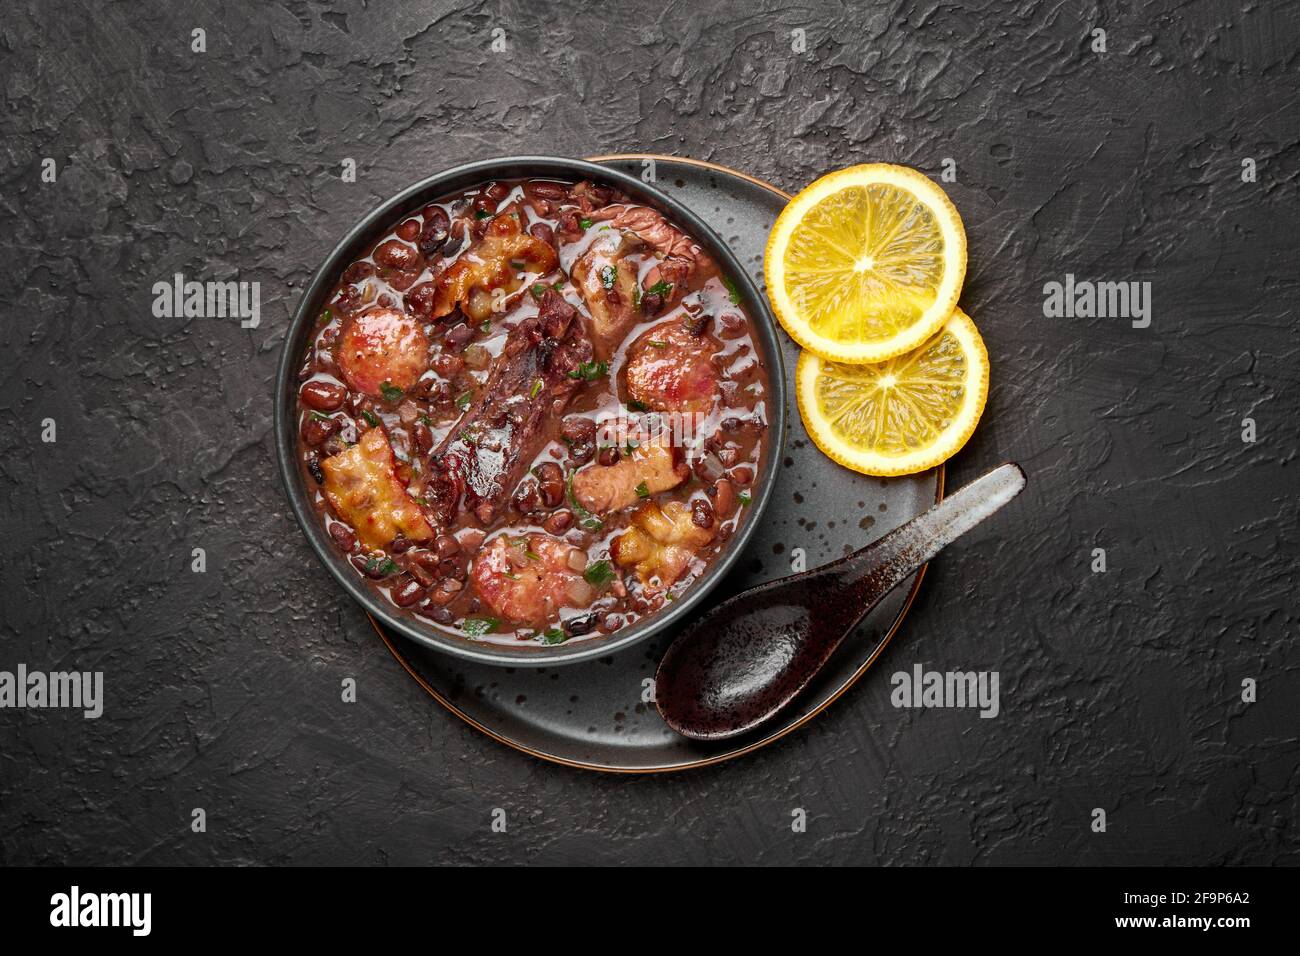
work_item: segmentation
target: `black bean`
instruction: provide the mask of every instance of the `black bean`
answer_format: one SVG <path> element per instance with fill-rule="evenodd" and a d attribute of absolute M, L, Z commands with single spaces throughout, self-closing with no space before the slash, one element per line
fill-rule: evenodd
<path fill-rule="evenodd" d="M 433 544 L 433 550 L 439 559 L 445 559 L 457 554 L 460 550 L 460 544 L 456 538 L 452 535 L 443 533 L 437 536 Z"/>
<path fill-rule="evenodd" d="M 342 385 L 321 381 L 311 381 L 304 385 L 300 391 L 301 398 L 304 404 L 313 409 L 320 411 L 332 411 L 341 406 L 347 395 L 347 391 Z"/>
<path fill-rule="evenodd" d="M 434 301 L 437 295 L 437 288 L 434 282 L 422 282 L 409 289 L 404 295 L 404 305 L 407 312 L 415 317 L 427 319 L 431 314 Z"/>
<path fill-rule="evenodd" d="M 572 618 L 564 622 L 564 630 L 572 636 L 580 636 L 588 633 L 595 627 L 596 623 L 593 615 L 584 615 L 586 616 Z"/>
<path fill-rule="evenodd" d="M 561 202 L 567 199 L 569 194 L 568 187 L 561 183 L 542 181 L 534 181 L 527 184 L 525 188 L 526 192 L 541 199 Z"/>
<path fill-rule="evenodd" d="M 434 572 L 429 566 L 428 559 L 435 557 L 430 552 L 424 551 L 408 553 L 407 569 L 409 574 L 423 586 L 427 588 L 433 585 L 437 579 Z"/>
<path fill-rule="evenodd" d="M 554 245 L 554 232 L 551 226 L 544 223 L 538 222 L 529 227 L 529 233 L 535 238 L 542 242 L 552 245 Z"/>
<path fill-rule="evenodd" d="M 525 480 L 518 488 L 513 499 L 516 509 L 522 514 L 530 514 L 541 509 L 542 500 L 537 482 L 532 480 Z"/>
<path fill-rule="evenodd" d="M 481 235 L 491 217 L 495 215 L 498 210 L 499 201 L 485 192 L 474 199 L 470 206 L 474 217 L 471 227 L 477 234 Z"/>
<path fill-rule="evenodd" d="M 338 546 L 346 552 L 352 552 L 357 546 L 357 539 L 351 528 L 340 522 L 334 522 L 329 527 L 329 533 Z"/>
<path fill-rule="evenodd" d="M 342 284 L 357 284 L 374 275 L 376 271 L 374 265 L 368 262 L 357 261 L 353 263 L 346 268 L 342 276 Z"/>
<path fill-rule="evenodd" d="M 474 335 L 473 330 L 466 324 L 462 322 L 450 327 L 444 335 L 444 342 L 454 351 L 458 352 L 464 349 Z"/>
<path fill-rule="evenodd" d="M 341 422 L 337 419 L 313 414 L 309 416 L 302 429 L 302 436 L 305 442 L 310 445 L 319 445 L 341 428 Z"/>
<path fill-rule="evenodd" d="M 426 604 L 417 609 L 419 614 L 441 624 L 450 625 L 455 619 L 454 614 L 446 608 L 432 604 Z"/>
<path fill-rule="evenodd" d="M 565 492 L 565 483 L 562 469 L 556 462 L 544 462 L 533 469 L 538 481 L 538 489 L 546 506 L 552 508 L 557 507 L 563 500 Z"/>
<path fill-rule="evenodd" d="M 430 256 L 439 250 L 444 248 L 449 236 L 450 224 L 449 219 L 445 211 L 438 207 L 434 206 L 425 209 L 425 221 L 419 235 L 418 247 L 421 253 L 426 256 Z"/>
<path fill-rule="evenodd" d="M 432 589 L 428 593 L 429 601 L 435 605 L 444 605 L 448 604 L 457 597 L 463 587 L 459 581 L 449 578 L 441 581 Z"/>
<path fill-rule="evenodd" d="M 712 506 L 715 514 L 725 518 L 730 515 L 735 501 L 735 493 L 733 483 L 725 477 L 717 481 L 706 490 L 706 494 L 714 500 Z"/>
<path fill-rule="evenodd" d="M 549 515 L 543 524 L 544 529 L 549 533 L 557 535 L 562 533 L 568 529 L 573 523 L 573 513 L 568 510 L 559 510 Z"/>
<path fill-rule="evenodd" d="M 390 592 L 393 601 L 400 607 L 408 607 L 423 599 L 425 595 L 425 588 L 417 581 L 410 577 L 405 577 L 398 580 Z"/>
<path fill-rule="evenodd" d="M 382 267 L 403 272 L 417 272 L 421 266 L 420 255 L 415 248 L 397 239 L 389 239 L 380 244 L 373 253 L 374 261 Z"/>
<path fill-rule="evenodd" d="M 596 429 L 596 423 L 589 418 L 578 416 L 571 416 L 564 419 L 561 426 L 561 435 L 568 443 L 588 443 L 594 440 Z"/>

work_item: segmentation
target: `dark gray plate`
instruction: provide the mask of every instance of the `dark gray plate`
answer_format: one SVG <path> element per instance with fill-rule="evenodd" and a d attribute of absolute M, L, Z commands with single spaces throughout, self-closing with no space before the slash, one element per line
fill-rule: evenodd
<path fill-rule="evenodd" d="M 509 746 L 554 762 L 605 771 L 650 772 L 701 766 L 734 757 L 773 741 L 811 719 L 857 680 L 869 667 L 901 624 L 925 569 L 881 603 L 798 700 L 772 724 L 745 737 L 709 745 L 680 738 L 663 724 L 652 702 L 652 680 L 657 664 L 676 631 L 645 641 L 620 654 L 560 667 L 513 668 L 463 662 L 375 628 L 395 657 L 431 695 L 460 718 Z M 721 600 L 744 587 L 791 573 L 796 560 L 811 569 L 856 550 L 931 506 L 943 493 L 943 467 L 919 475 L 885 480 L 858 475 L 830 461 L 815 448 L 804 430 L 790 389 L 785 454 L 772 501 L 733 573 L 719 584 L 712 599 Z M 669 156 L 598 157 L 598 161 L 641 177 L 651 160 L 658 187 L 696 212 L 714 228 L 761 285 L 764 246 L 772 224 L 789 197 L 774 187 L 724 167 Z M 799 349 L 780 331 L 787 373 L 793 375 Z"/>

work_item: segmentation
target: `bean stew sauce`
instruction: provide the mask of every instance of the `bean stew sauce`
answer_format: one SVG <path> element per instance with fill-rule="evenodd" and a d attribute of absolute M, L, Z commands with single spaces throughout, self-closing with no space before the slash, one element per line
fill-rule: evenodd
<path fill-rule="evenodd" d="M 736 288 L 695 240 L 655 211 L 604 185 L 537 180 L 489 182 L 412 212 L 343 272 L 318 320 L 299 373 L 298 455 L 319 520 L 360 577 L 398 607 L 477 641 L 551 644 L 609 634 L 660 609 L 694 584 L 744 521 L 767 430 L 768 379 L 750 321 Z"/>

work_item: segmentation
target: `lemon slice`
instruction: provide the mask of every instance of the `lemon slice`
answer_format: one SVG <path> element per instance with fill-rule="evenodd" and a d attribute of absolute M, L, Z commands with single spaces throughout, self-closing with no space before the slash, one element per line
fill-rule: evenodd
<path fill-rule="evenodd" d="M 962 448 L 974 431 L 986 403 L 989 377 L 988 353 L 974 324 L 965 313 L 957 309 L 936 335 L 913 351 L 878 364 L 854 365 L 828 362 L 805 350 L 801 355 L 796 368 L 796 388 L 799 411 L 810 437 L 825 454 L 844 466 L 868 475 L 893 476 L 920 472 L 944 462 Z"/>
<path fill-rule="evenodd" d="M 958 212 L 941 188 L 917 170 L 889 164 L 869 164 L 848 168 L 820 178 L 793 198 L 775 222 L 765 251 L 765 276 L 769 297 L 782 326 L 799 345 L 827 360 L 851 363 L 878 362 L 914 349 L 931 337 L 955 309 L 966 270 L 966 237 Z"/>

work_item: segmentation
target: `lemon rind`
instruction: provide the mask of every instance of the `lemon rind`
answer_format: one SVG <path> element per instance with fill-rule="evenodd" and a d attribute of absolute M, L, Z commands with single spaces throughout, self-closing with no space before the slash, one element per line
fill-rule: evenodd
<path fill-rule="evenodd" d="M 957 338 L 969 360 L 965 384 L 965 400 L 953 423 L 935 442 L 902 456 L 889 456 L 851 447 L 835 437 L 820 415 L 815 413 L 810 395 L 823 357 L 809 351 L 802 352 L 797 363 L 795 377 L 797 405 L 807 433 L 822 452 L 841 465 L 863 474 L 881 477 L 894 477 L 922 472 L 946 462 L 966 445 L 979 422 L 987 400 L 990 367 L 986 348 L 975 324 L 962 310 L 956 309 L 945 325 Z"/>
<path fill-rule="evenodd" d="M 764 267 L 768 296 L 780 324 L 797 344 L 823 359 L 848 364 L 873 364 L 907 352 L 928 340 L 948 319 L 955 309 L 967 269 L 967 242 L 960 214 L 944 190 L 925 175 L 911 168 L 892 164 L 874 163 L 845 168 L 820 178 L 796 195 L 779 215 L 766 244 Z M 956 249 L 956 256 L 944 258 L 953 265 L 936 291 L 936 299 L 920 320 L 885 342 L 845 344 L 817 335 L 788 307 L 784 287 L 784 257 L 773 253 L 774 248 L 788 244 L 789 236 L 808 209 L 833 193 L 850 185 L 868 185 L 884 184 L 906 189 L 931 208 L 943 236 L 946 249 Z"/>

